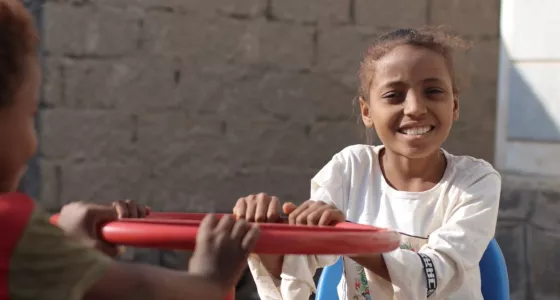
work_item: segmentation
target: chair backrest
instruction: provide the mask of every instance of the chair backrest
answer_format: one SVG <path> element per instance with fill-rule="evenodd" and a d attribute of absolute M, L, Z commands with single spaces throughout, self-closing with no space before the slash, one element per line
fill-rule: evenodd
<path fill-rule="evenodd" d="M 342 277 L 343 271 L 343 259 L 339 258 L 334 265 L 323 268 L 321 275 L 318 282 L 316 295 L 315 300 L 339 300 L 337 289 L 339 283 Z"/>
<path fill-rule="evenodd" d="M 481 276 L 482 292 L 484 299 L 509 300 L 510 296 L 509 289 L 509 283 L 506 263 L 502 252 L 496 240 L 492 239 L 484 253 L 482 258 L 479 264 Z"/>
<path fill-rule="evenodd" d="M 482 288 L 482 292 L 484 299 L 499 300 L 509 300 L 509 283 L 506 264 L 501 250 L 495 239 L 492 239 L 484 253 L 479 265 L 481 274 Z M 324 268 L 319 279 L 316 297 L 316 300 L 339 300 L 337 292 L 337 287 L 341 279 L 343 271 L 343 261 L 341 257 L 334 265 Z"/>

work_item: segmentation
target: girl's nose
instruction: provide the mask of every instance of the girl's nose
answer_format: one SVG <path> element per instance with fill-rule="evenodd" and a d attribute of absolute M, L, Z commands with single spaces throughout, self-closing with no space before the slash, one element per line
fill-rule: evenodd
<path fill-rule="evenodd" d="M 427 107 L 425 101 L 422 96 L 418 96 L 413 92 L 409 92 L 405 100 L 404 105 L 404 113 L 405 115 L 414 116 L 421 116 L 426 114 L 427 112 Z"/>

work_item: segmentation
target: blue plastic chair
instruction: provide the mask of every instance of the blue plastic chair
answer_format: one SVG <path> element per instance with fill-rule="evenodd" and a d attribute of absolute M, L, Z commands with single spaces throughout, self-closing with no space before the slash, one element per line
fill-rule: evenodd
<path fill-rule="evenodd" d="M 501 249 L 495 239 L 492 239 L 484 253 L 479 265 L 481 274 L 482 292 L 484 299 L 499 300 L 509 300 L 509 283 L 506 264 Z M 319 279 L 316 296 L 315 300 L 339 300 L 338 296 L 337 287 L 341 279 L 343 271 L 343 260 L 339 259 L 335 264 L 324 268 Z"/>

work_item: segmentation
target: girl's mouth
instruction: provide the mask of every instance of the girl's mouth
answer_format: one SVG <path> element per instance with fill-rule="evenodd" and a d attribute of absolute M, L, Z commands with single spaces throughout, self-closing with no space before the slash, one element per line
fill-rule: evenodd
<path fill-rule="evenodd" d="M 430 125 L 429 126 L 425 126 L 411 127 L 399 129 L 398 132 L 404 135 L 411 136 L 411 137 L 416 136 L 422 136 L 427 134 L 432 131 L 435 127 Z"/>

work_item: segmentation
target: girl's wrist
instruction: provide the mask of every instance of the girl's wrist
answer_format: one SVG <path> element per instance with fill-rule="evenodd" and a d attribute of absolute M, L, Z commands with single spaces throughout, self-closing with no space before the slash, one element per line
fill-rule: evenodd
<path fill-rule="evenodd" d="M 280 279 L 280 276 L 282 272 L 284 256 L 280 255 L 259 255 L 259 258 L 264 267 L 265 267 L 272 277 L 276 279 Z"/>
<path fill-rule="evenodd" d="M 374 254 L 363 254 L 353 255 L 349 255 L 350 258 L 354 260 L 369 259 L 381 259 L 382 255 L 383 254 L 376 253 Z"/>

